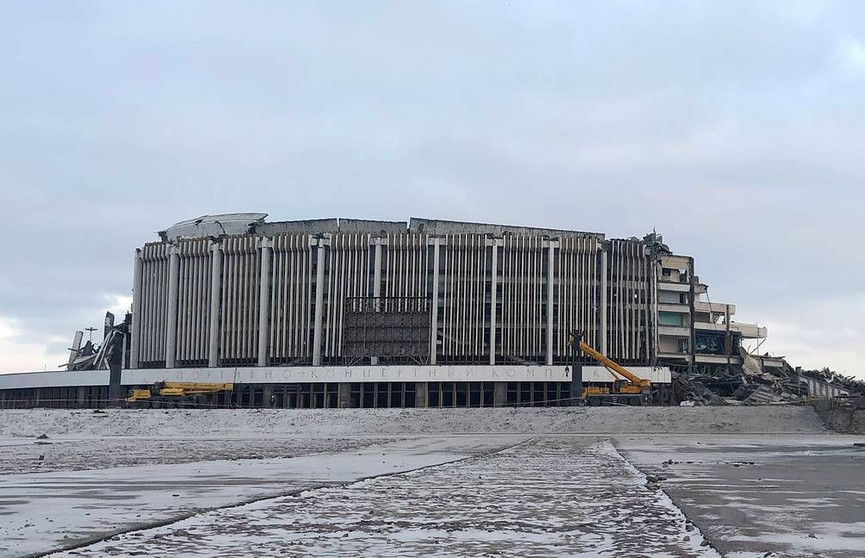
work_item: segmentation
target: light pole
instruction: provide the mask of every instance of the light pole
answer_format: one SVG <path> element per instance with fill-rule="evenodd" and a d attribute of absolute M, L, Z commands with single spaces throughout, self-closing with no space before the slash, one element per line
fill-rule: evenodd
<path fill-rule="evenodd" d="M 97 328 L 92 327 L 84 328 L 86 329 L 84 330 L 89 332 L 89 340 L 92 344 L 92 335 L 94 331 L 96 331 Z"/>

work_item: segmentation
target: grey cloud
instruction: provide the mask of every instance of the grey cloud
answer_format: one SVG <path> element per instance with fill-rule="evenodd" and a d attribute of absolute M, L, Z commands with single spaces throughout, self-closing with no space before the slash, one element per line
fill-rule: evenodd
<path fill-rule="evenodd" d="M 824 341 L 800 333 L 815 326 L 803 317 L 823 299 L 862 296 L 865 259 L 858 250 L 865 135 L 865 71 L 843 57 L 851 44 L 865 42 L 865 7 L 856 2 L 616 2 L 591 5 L 568 2 L 453 2 L 437 3 L 280 2 L 86 3 L 13 4 L 0 24 L 0 118 L 0 235 L 11 240 L 0 247 L 0 316 L 19 319 L 23 336 L 68 336 L 72 330 L 99 320 L 108 296 L 130 293 L 133 250 L 170 223 L 205 213 L 264 210 L 279 219 L 343 216 L 405 219 L 412 215 L 602 231 L 611 236 L 635 236 L 657 227 L 677 251 L 693 255 L 714 299 L 738 303 L 742 316 L 795 324 L 777 342 L 796 336 L 812 347 Z"/>

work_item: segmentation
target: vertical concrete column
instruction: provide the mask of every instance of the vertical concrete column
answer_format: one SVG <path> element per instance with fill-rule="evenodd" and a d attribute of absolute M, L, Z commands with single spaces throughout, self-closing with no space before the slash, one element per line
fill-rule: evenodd
<path fill-rule="evenodd" d="M 437 237 L 433 239 L 433 280 L 432 287 L 431 330 L 430 362 L 433 366 L 437 364 L 438 326 L 438 322 L 439 312 L 438 308 L 439 294 L 439 276 L 440 254 L 440 238 Z"/>
<path fill-rule="evenodd" d="M 550 367 L 553 363 L 553 324 L 554 302 L 553 298 L 554 292 L 554 285 L 553 281 L 554 275 L 554 251 L 557 246 L 556 242 L 550 240 L 548 243 L 548 269 L 547 278 L 546 329 L 546 365 Z"/>
<path fill-rule="evenodd" d="M 375 300 L 376 310 L 378 310 L 379 298 L 381 295 L 381 285 L 382 263 L 382 238 L 377 238 L 373 239 L 374 243 L 374 267 L 373 290 L 373 296 Z"/>
<path fill-rule="evenodd" d="M 210 298 L 209 331 L 208 358 L 208 366 L 215 369 L 219 364 L 219 337 L 220 315 L 221 280 L 222 270 L 222 256 L 221 245 L 218 243 L 213 243 L 210 247 L 212 252 L 211 265 L 211 285 Z"/>
<path fill-rule="evenodd" d="M 602 246 L 601 257 L 601 266 L 600 321 L 600 352 L 606 356 L 608 352 L 607 314 L 608 310 L 608 282 L 607 278 L 608 264 L 608 253 L 606 248 Z"/>
<path fill-rule="evenodd" d="M 178 300 L 178 291 L 179 255 L 177 246 L 171 246 L 169 258 L 168 312 L 168 318 L 166 338 L 166 357 L 165 355 L 166 368 L 174 368 L 176 356 L 177 326 Z"/>
<path fill-rule="evenodd" d="M 268 338 L 271 308 L 270 305 L 271 298 L 270 293 L 271 247 L 267 238 L 262 238 L 261 243 L 260 288 L 260 292 L 259 309 L 260 307 L 258 330 L 258 366 L 263 367 L 268 365 L 268 352 L 269 336 Z"/>
<path fill-rule="evenodd" d="M 419 408 L 424 408 L 429 406 L 428 393 L 428 382 L 417 382 L 415 388 L 416 397 L 416 401 L 415 405 Z"/>
<path fill-rule="evenodd" d="M 77 405 L 79 408 L 85 406 L 86 396 L 86 388 L 82 386 L 83 387 L 78 387 L 77 394 Z"/>
<path fill-rule="evenodd" d="M 507 383 L 503 382 L 496 382 L 494 388 L 494 406 L 499 407 L 507 405 Z"/>
<path fill-rule="evenodd" d="M 380 309 L 381 283 L 382 263 L 382 239 L 377 237 L 374 241 L 374 269 L 373 288 L 374 306 L 377 313 Z M 376 366 L 379 362 L 379 357 L 374 355 L 371 359 L 371 364 Z"/>
<path fill-rule="evenodd" d="M 262 406 L 265 408 L 273 408 L 273 394 L 274 390 L 272 385 L 266 384 L 263 387 L 263 397 Z"/>
<path fill-rule="evenodd" d="M 489 360 L 489 365 L 495 365 L 497 328 L 497 293 L 498 273 L 497 269 L 498 265 L 498 240 L 494 239 L 492 245 L 492 262 L 491 297 L 490 328 L 490 337 Z"/>
<path fill-rule="evenodd" d="M 134 263 L 133 294 L 132 313 L 130 357 L 130 369 L 137 369 L 139 366 L 140 342 L 139 333 L 139 326 L 141 319 L 141 296 L 143 277 L 143 265 L 141 249 L 136 249 Z"/>
<path fill-rule="evenodd" d="M 689 286 L 689 356 L 688 377 L 692 377 L 694 373 L 695 359 L 695 298 L 696 294 L 695 290 L 696 284 L 695 278 L 694 261 L 694 257 L 688 257 Z"/>
<path fill-rule="evenodd" d="M 316 283 L 313 347 L 313 366 L 321 366 L 321 347 L 323 316 L 324 276 L 325 252 L 325 240 L 321 237 L 318 241 Z"/>
<path fill-rule="evenodd" d="M 343 382 L 338 385 L 338 408 L 349 408 L 351 401 L 351 384 Z"/>
<path fill-rule="evenodd" d="M 652 366 L 658 366 L 658 354 L 660 350 L 660 337 L 658 319 L 659 319 L 658 284 L 659 276 L 662 272 L 662 268 L 659 262 L 657 248 L 653 248 L 650 263 L 652 271 L 650 279 L 651 279 L 652 308 L 649 321 L 650 326 L 653 331 L 652 339 L 653 345 L 651 352 L 651 361 Z"/>
<path fill-rule="evenodd" d="M 727 359 L 727 365 L 731 366 L 731 357 L 733 348 L 732 343 L 731 325 L 730 322 L 731 318 L 730 305 L 725 303 L 725 351 Z M 710 309 L 710 321 L 711 319 L 711 307 Z"/>

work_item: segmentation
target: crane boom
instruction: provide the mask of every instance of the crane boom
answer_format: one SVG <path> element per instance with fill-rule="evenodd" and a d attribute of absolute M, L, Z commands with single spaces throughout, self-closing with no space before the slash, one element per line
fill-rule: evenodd
<path fill-rule="evenodd" d="M 233 391 L 233 383 L 216 383 L 194 382 L 182 382 L 164 381 L 161 387 L 162 389 L 181 390 L 186 394 L 204 394 L 222 391 Z"/>
<path fill-rule="evenodd" d="M 176 402 L 187 403 L 191 400 L 196 401 L 201 397 L 222 392 L 230 395 L 233 390 L 233 383 L 182 382 L 160 381 L 148 388 L 132 389 L 126 399 L 127 403 L 159 403 L 163 402 L 178 403 Z"/>
<path fill-rule="evenodd" d="M 582 340 L 582 332 L 571 332 L 568 338 L 567 345 L 572 351 L 574 371 L 574 381 L 580 394 L 579 401 L 589 405 L 621 404 L 642 405 L 651 401 L 652 385 L 650 380 L 641 378 L 593 348 Z M 577 358 L 580 350 L 601 364 L 613 375 L 614 381 L 612 387 L 593 385 L 582 388 L 582 366 Z"/>
<path fill-rule="evenodd" d="M 639 377 L 617 363 L 596 350 L 581 340 L 579 346 L 582 351 L 590 356 L 607 368 L 619 374 L 634 384 L 644 387 L 651 387 L 651 381 Z"/>

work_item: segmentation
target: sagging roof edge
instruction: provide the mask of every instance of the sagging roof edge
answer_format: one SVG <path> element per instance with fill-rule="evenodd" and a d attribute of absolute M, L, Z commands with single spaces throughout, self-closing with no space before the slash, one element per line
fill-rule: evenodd
<path fill-rule="evenodd" d="M 590 237 L 602 241 L 606 238 L 603 233 L 525 226 L 492 224 L 411 217 L 409 221 L 390 221 L 347 218 L 331 218 L 266 222 L 267 213 L 234 213 L 232 214 L 206 215 L 193 219 L 181 221 L 158 233 L 163 242 L 172 242 L 179 239 L 216 237 L 249 234 L 271 236 L 282 233 L 304 233 L 313 235 L 344 232 L 379 234 L 414 232 L 434 235 L 457 234 L 489 234 L 495 236 L 510 234 L 529 234 L 553 237 L 570 236 Z"/>

